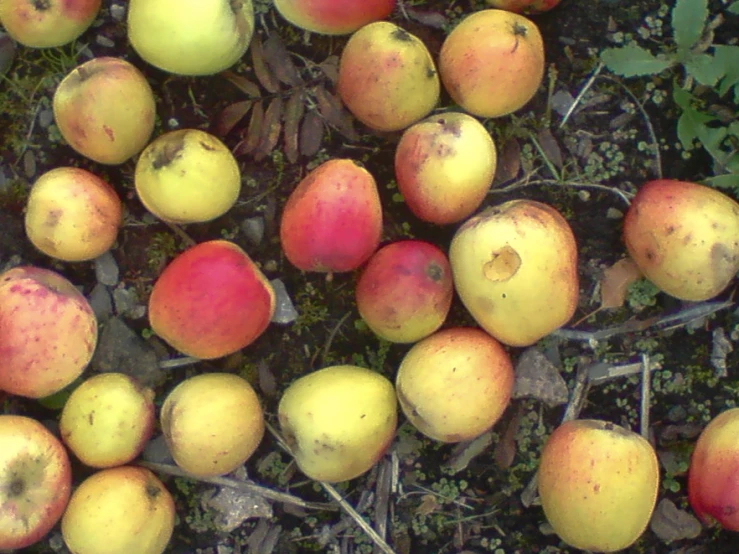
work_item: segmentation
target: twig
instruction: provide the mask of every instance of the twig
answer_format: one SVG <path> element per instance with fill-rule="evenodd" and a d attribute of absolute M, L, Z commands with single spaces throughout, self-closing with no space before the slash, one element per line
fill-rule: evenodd
<path fill-rule="evenodd" d="M 586 183 L 574 181 L 562 181 L 551 179 L 528 180 L 527 176 L 505 187 L 492 189 L 488 193 L 495 194 L 505 193 L 515 189 L 531 186 L 549 185 L 566 186 L 577 188 L 590 188 L 610 192 L 618 196 L 628 205 L 630 204 L 632 195 L 617 188 L 595 183 Z"/>
<path fill-rule="evenodd" d="M 592 86 L 600 73 L 604 66 L 603 62 L 598 64 L 598 65 L 584 85 L 563 117 L 563 118 L 559 125 L 560 130 L 567 122 L 579 103 L 580 103 L 587 92 Z"/>
<path fill-rule="evenodd" d="M 640 430 L 642 437 L 648 440 L 650 415 L 650 384 L 651 380 L 649 355 L 643 352 L 641 364 L 642 368 L 641 375 L 641 394 L 640 417 Z"/>
<path fill-rule="evenodd" d="M 348 318 L 351 314 L 351 312 L 347 312 L 337 323 L 331 331 L 322 350 L 321 359 L 321 364 L 325 365 L 332 343 L 338 331 Z M 311 360 L 312 364 L 315 360 Z"/>
<path fill-rule="evenodd" d="M 173 224 L 165 221 L 164 223 L 176 234 L 181 238 L 186 246 L 189 247 L 195 246 L 198 243 L 193 239 L 178 225 Z"/>
<path fill-rule="evenodd" d="M 202 361 L 201 359 L 187 356 L 170 359 L 159 361 L 159 367 L 162 369 L 171 369 L 195 364 Z"/>

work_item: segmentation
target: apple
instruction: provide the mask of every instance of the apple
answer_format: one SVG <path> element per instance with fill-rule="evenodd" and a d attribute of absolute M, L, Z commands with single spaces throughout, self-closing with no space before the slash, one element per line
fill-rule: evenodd
<path fill-rule="evenodd" d="M 134 377 L 120 373 L 102 373 L 89 378 L 79 385 L 71 394 L 64 405 L 59 423 L 62 440 L 77 458 L 89 467 L 102 468 L 123 465 L 138 457 L 153 432 L 155 422 L 154 391 L 141 385 Z"/>
<path fill-rule="evenodd" d="M 182 382 L 169 393 L 161 408 L 161 425 L 164 436 L 175 463 L 189 474 L 200 477 L 209 477 L 227 474 L 244 464 L 259 446 L 265 431 L 264 415 L 259 399 L 248 381 L 236 375 L 225 373 L 208 373 L 191 377 Z"/>
<path fill-rule="evenodd" d="M 60 441 L 39 422 L 26 416 L 0 415 L 0 513 L 0 551 L 24 548 L 41 540 L 54 526 L 61 517 L 69 499 L 72 483 L 70 463 L 67 453 Z"/>
<path fill-rule="evenodd" d="M 206 2 L 201 0 L 129 0 L 127 21 L 128 37 L 133 48 L 144 61 L 169 73 L 194 76 L 215 74 L 232 66 L 244 55 L 250 43 L 254 28 L 254 12 L 251 0 L 211 0 Z"/>
<path fill-rule="evenodd" d="M 355 291 L 356 302 L 360 315 L 374 333 L 386 340 L 399 343 L 413 343 L 429 335 L 442 325 L 450 309 L 453 293 L 453 285 L 449 263 L 445 254 L 433 244 L 418 240 L 403 240 L 386 245 L 372 256 L 358 279 Z"/>
<path fill-rule="evenodd" d="M 529 346 L 569 321 L 577 306 L 579 291 L 577 267 L 577 247 L 574 236 L 566 220 L 551 206 L 531 200 L 513 200 L 497 206 L 488 208 L 465 222 L 457 231 L 450 245 L 449 256 L 455 287 L 462 302 L 480 326 L 503 343 L 512 346 Z"/>
<path fill-rule="evenodd" d="M 434 62 L 426 46 L 419 38 L 390 22 L 378 21 L 364 26 L 352 35 L 340 55 L 337 86 L 337 91 L 344 104 L 357 119 L 371 129 L 379 131 L 397 131 L 405 128 L 428 115 L 438 102 L 440 93 L 440 84 Z"/>
<path fill-rule="evenodd" d="M 450 112 L 426 118 L 405 130 L 396 148 L 394 162 L 395 174 L 398 188 L 410 210 L 421 220 L 437 224 L 455 223 L 468 217 L 481 205 L 492 184 L 497 162 L 496 145 L 488 132 L 478 120 L 464 113 Z"/>
<path fill-rule="evenodd" d="M 73 69 L 61 82 L 54 93 L 52 106 L 55 120 L 61 134 L 74 150 L 93 161 L 104 164 L 121 164 L 140 152 L 150 139 L 155 124 L 156 106 L 153 92 L 145 77 L 135 66 L 123 59 L 112 57 L 98 57 L 90 60 Z"/>
<path fill-rule="evenodd" d="M 727 530 L 739 531 L 739 408 L 732 408 L 723 412 L 710 421 L 699 437 L 691 456 L 688 477 L 688 494 L 690 505 L 700 520 L 709 525 L 717 523 Z"/>
<path fill-rule="evenodd" d="M 641 272 L 661 290 L 679 299 L 693 301 L 703 301 L 715 297 L 727 287 L 739 270 L 739 203 L 716 189 L 690 182 L 668 179 L 660 179 L 645 183 L 633 198 L 623 222 L 623 238 L 629 254 Z"/>
<path fill-rule="evenodd" d="M 280 238 L 285 257 L 295 266 L 304 271 L 327 272 L 345 272 L 354 270 L 368 260 L 379 244 L 382 231 L 382 208 L 375 180 L 369 172 L 350 159 L 332 159 L 323 163 L 308 173 L 291 193 L 285 204 L 280 223 Z"/>
<path fill-rule="evenodd" d="M 561 0 L 487 0 L 487 3 L 493 8 L 505 10 L 517 13 L 530 14 L 539 14 L 550 10 L 557 6 Z"/>
<path fill-rule="evenodd" d="M 279 424 L 298 466 L 305 475 L 317 481 L 338 482 L 349 480 L 364 474 L 383 456 L 393 439 L 397 423 L 397 403 L 392 383 L 383 375 L 368 369 L 350 365 L 339 365 L 325 368 L 300 377 L 289 385 L 280 400 L 278 407 Z"/>
<path fill-rule="evenodd" d="M 15 40 L 24 46 L 36 48 L 48 48 L 62 46 L 73 41 L 85 32 L 96 18 L 101 6 L 101 0 L 0 0 L 0 22 L 8 34 Z"/>
<path fill-rule="evenodd" d="M 524 16 L 503 10 L 486 9 L 473 13 L 464 18 L 449 34 L 442 45 L 439 57 L 439 71 L 443 85 L 453 100 L 469 113 L 483 117 L 500 117 L 516 111 L 524 106 L 533 97 L 542 81 L 545 67 L 544 50 L 542 37 L 536 25 Z"/>
<path fill-rule="evenodd" d="M 98 471 L 85 479 L 73 492 L 62 518 L 61 529 L 64 543 L 75 554 L 161 554 L 168 544 L 173 532 L 175 521 L 175 505 L 172 497 L 160 480 L 148 469 L 135 466 L 119 466 Z"/>
<path fill-rule="evenodd" d="M 509 356 L 499 342 L 480 329 L 463 327 L 457 327 L 440 331 L 416 343 L 405 355 L 399 367 L 396 378 L 396 392 L 402 410 L 413 426 L 426 436 L 438 441 L 449 443 L 471 440 L 491 428 L 503 413 L 509 402 L 514 382 L 513 366 Z"/>
<path fill-rule="evenodd" d="M 74 285 L 61 275 L 53 271 L 31 266 L 18 266 L 0 274 L 0 368 L 0 389 L 12 394 L 33 398 L 41 398 L 56 393 L 70 384 L 81 375 L 91 359 L 97 343 L 98 328 L 95 314 L 85 298 Z"/>
<path fill-rule="evenodd" d="M 387 18 L 391 13 L 395 5 L 395 0 L 275 0 L 274 5 L 278 12 L 290 23 L 302 29 L 317 33 L 331 35 L 342 35 L 352 33 L 367 24 Z"/>
<path fill-rule="evenodd" d="M 612 423 L 598 420 L 571 420 L 557 427 L 548 438 L 543 448 L 538 471 L 538 489 L 545 516 L 559 537 L 569 545 L 579 549 L 597 552 L 614 552 L 627 548 L 639 538 L 648 524 L 655 506 L 659 484 L 659 469 L 656 453 L 648 441 L 638 434 Z"/>
<path fill-rule="evenodd" d="M 275 310 L 275 296 L 272 287 L 260 269 L 238 245 L 225 240 L 213 240 L 198 244 L 180 254 L 166 266 L 153 287 L 148 304 L 149 320 L 152 330 L 175 349 L 189 356 L 204 359 L 220 358 L 246 347 L 259 337 L 267 327 Z"/>
<path fill-rule="evenodd" d="M 235 204 L 241 190 L 241 176 L 238 164 L 228 147 L 216 137 L 204 131 L 196 129 L 182 129 L 169 132 L 159 136 L 146 147 L 137 161 L 135 172 L 135 187 L 139 198 L 144 206 L 157 217 L 168 222 L 181 224 L 210 221 L 224 214 Z"/>
<path fill-rule="evenodd" d="M 32 186 L 28 198 L 25 217 L 25 228 L 28 239 L 38 250 L 51 257 L 70 262 L 88 261 L 101 255 L 113 247 L 122 223 L 122 203 L 115 190 L 105 181 L 89 171 L 74 167 L 58 167 L 48 171 L 39 177 Z"/>

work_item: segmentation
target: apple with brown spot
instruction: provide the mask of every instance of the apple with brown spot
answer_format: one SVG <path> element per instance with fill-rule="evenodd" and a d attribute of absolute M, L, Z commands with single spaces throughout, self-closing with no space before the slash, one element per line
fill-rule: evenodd
<path fill-rule="evenodd" d="M 62 46 L 71 42 L 77 38 L 88 29 L 96 17 L 101 7 L 101 0 L 0 0 L 0 22 L 10 36 L 24 46 L 38 48 L 46 48 Z"/>
<path fill-rule="evenodd" d="M 290 23 L 302 29 L 317 33 L 329 35 L 340 35 L 352 33 L 367 24 L 387 18 L 391 13 L 395 5 L 395 0 L 275 0 L 274 5 L 278 12 Z"/>

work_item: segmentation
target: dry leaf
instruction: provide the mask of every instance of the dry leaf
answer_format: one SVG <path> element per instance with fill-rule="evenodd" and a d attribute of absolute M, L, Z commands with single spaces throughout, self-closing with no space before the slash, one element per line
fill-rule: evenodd
<path fill-rule="evenodd" d="M 224 137 L 245 117 L 252 105 L 253 100 L 247 100 L 234 103 L 224 108 L 216 117 L 211 128 L 213 134 L 219 137 Z"/>
<path fill-rule="evenodd" d="M 305 116 L 302 123 L 299 136 L 300 150 L 301 155 L 308 157 L 314 156 L 320 149 L 325 131 L 323 119 L 316 111 L 309 111 Z"/>
<path fill-rule="evenodd" d="M 408 15 L 409 19 L 413 20 L 426 26 L 437 29 L 441 29 L 450 22 L 447 17 L 442 13 L 438 11 L 416 9 L 410 6 L 406 6 L 405 10 Z"/>
<path fill-rule="evenodd" d="M 267 66 L 264 56 L 262 44 L 258 34 L 253 35 L 250 48 L 253 69 L 257 78 L 264 89 L 271 93 L 275 93 L 279 91 L 279 83 L 277 79 L 272 73 Z"/>
<path fill-rule="evenodd" d="M 516 436 L 518 432 L 523 416 L 523 404 L 518 403 L 515 413 L 508 422 L 505 432 L 496 446 L 494 453 L 494 458 L 499 469 L 506 469 L 511 466 L 517 452 Z"/>
<path fill-rule="evenodd" d="M 604 270 L 603 275 L 600 281 L 601 304 L 601 308 L 618 308 L 624 305 L 626 297 L 628 286 L 642 277 L 642 274 L 630 257 L 626 257 L 621 259 L 608 268 Z"/>
<path fill-rule="evenodd" d="M 569 392 L 565 381 L 559 371 L 545 355 L 536 348 L 532 347 L 526 349 L 521 355 L 516 363 L 514 388 L 512 394 L 512 398 L 532 398 L 544 402 L 550 406 L 566 404 L 569 398 Z"/>
<path fill-rule="evenodd" d="M 264 59 L 267 65 L 278 80 L 288 86 L 295 86 L 299 85 L 303 82 L 297 68 L 292 60 L 289 52 L 278 34 L 273 31 L 263 45 L 263 51 Z"/>
<path fill-rule="evenodd" d="M 225 71 L 221 74 L 239 89 L 251 98 L 259 98 L 261 94 L 259 86 L 248 79 L 231 71 Z"/>
<path fill-rule="evenodd" d="M 253 105 L 250 121 L 242 141 L 238 143 L 234 149 L 234 156 L 249 154 L 258 146 L 261 138 L 262 130 L 262 125 L 264 118 L 264 108 L 262 102 L 258 102 Z"/>
<path fill-rule="evenodd" d="M 492 443 L 492 431 L 486 431 L 474 439 L 455 445 L 450 458 L 445 464 L 445 469 L 453 475 L 466 469 L 471 461 L 486 450 Z"/>
<path fill-rule="evenodd" d="M 421 516 L 426 516 L 434 512 L 440 508 L 440 505 L 436 499 L 436 496 L 431 494 L 426 494 L 421 497 L 421 502 L 417 508 L 416 507 L 415 513 Z"/>
<path fill-rule="evenodd" d="M 556 167 L 560 169 L 563 167 L 563 159 L 561 150 L 557 141 L 549 129 L 544 129 L 538 133 L 537 140 L 546 158 Z"/>
<path fill-rule="evenodd" d="M 317 86 L 312 89 L 318 105 L 318 109 L 322 117 L 333 127 L 348 140 L 354 142 L 358 141 L 360 137 L 354 128 L 352 118 L 341 102 L 338 97 L 332 94 L 322 86 Z"/>
<path fill-rule="evenodd" d="M 287 159 L 291 163 L 296 163 L 300 154 L 299 147 L 300 123 L 305 111 L 305 100 L 302 93 L 296 93 L 289 97 L 285 105 L 284 114 L 284 148 Z"/>
<path fill-rule="evenodd" d="M 493 183 L 495 185 L 501 184 L 516 178 L 521 168 L 521 150 L 520 145 L 517 139 L 512 137 L 503 144 L 499 154 L 496 171 Z"/>
<path fill-rule="evenodd" d="M 331 82 L 334 86 L 338 80 L 338 75 L 339 57 L 336 55 L 332 55 L 327 57 L 324 61 L 319 64 L 319 67 L 326 76 Z"/>
<path fill-rule="evenodd" d="M 650 522 L 650 528 L 663 542 L 668 543 L 679 540 L 696 538 L 702 530 L 702 526 L 696 517 L 686 511 L 680 509 L 669 499 L 663 498 L 659 503 L 656 508 Z"/>
<path fill-rule="evenodd" d="M 282 129 L 282 120 L 283 102 L 281 98 L 277 97 L 272 99 L 265 113 L 262 125 L 262 131 L 259 143 L 254 152 L 254 160 L 259 161 L 269 155 L 278 143 L 280 134 Z"/>

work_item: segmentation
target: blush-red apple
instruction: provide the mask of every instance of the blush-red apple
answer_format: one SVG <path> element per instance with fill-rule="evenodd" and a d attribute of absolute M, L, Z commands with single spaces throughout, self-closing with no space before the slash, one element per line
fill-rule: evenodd
<path fill-rule="evenodd" d="M 550 10 L 557 6 L 561 0 L 487 0 L 487 3 L 493 8 L 505 10 L 517 13 L 528 14 L 536 14 L 545 12 Z"/>
<path fill-rule="evenodd" d="M 27 47 L 46 48 L 62 46 L 73 41 L 86 31 L 93 22 L 101 7 L 101 0 L 0 0 L 0 22 L 5 29 L 12 38 Z"/>
<path fill-rule="evenodd" d="M 312 32 L 330 35 L 340 35 L 352 33 L 367 24 L 387 18 L 395 7 L 395 0 L 275 0 L 274 5 L 278 12 L 288 21 L 295 26 Z"/>

